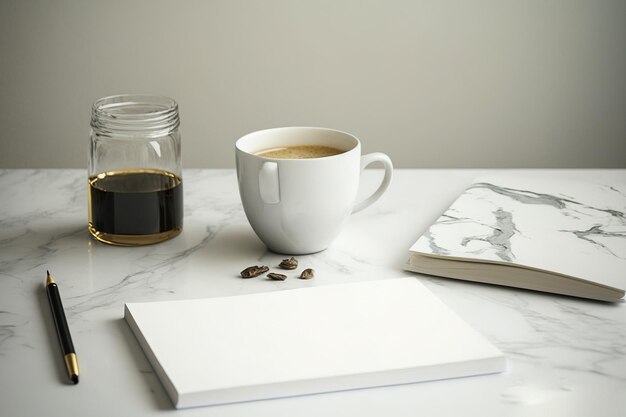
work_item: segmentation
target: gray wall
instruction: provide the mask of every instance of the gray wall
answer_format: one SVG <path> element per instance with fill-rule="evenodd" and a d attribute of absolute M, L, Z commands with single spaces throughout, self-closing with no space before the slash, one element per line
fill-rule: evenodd
<path fill-rule="evenodd" d="M 171 96 L 181 103 L 184 167 L 234 167 L 233 142 L 242 134 L 262 128 L 287 125 L 328 126 L 352 132 L 364 141 L 364 150 L 388 152 L 398 167 L 626 167 L 626 1 L 588 0 L 355 1 L 351 0 L 183 1 L 64 1 L 0 0 L 0 167 L 85 167 L 90 104 L 98 97 L 124 92 L 147 92 Z"/>

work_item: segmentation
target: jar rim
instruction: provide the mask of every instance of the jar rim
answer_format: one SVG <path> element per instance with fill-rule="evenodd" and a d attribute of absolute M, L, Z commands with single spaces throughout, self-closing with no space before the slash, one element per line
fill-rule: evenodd
<path fill-rule="evenodd" d="M 124 136 L 146 136 L 153 137 L 157 135 L 167 135 L 179 127 L 178 105 L 175 100 L 162 95 L 140 94 L 119 94 L 101 98 L 95 101 L 92 107 L 91 127 L 100 134 L 107 136 L 119 135 Z"/>

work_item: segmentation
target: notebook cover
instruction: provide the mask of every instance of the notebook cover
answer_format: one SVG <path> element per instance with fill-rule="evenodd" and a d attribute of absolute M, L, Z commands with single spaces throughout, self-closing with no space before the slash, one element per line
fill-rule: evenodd
<path fill-rule="evenodd" d="M 411 248 L 410 252 L 437 258 L 515 266 L 548 272 L 585 281 L 614 289 L 623 297 L 626 283 L 624 272 L 626 268 L 626 176 L 622 184 L 604 184 L 580 181 L 539 179 L 517 174 L 501 174 L 477 179 L 428 229 Z M 507 280 L 501 285 L 515 285 Z M 488 268 L 488 264 L 476 267 Z"/>
<path fill-rule="evenodd" d="M 125 304 L 125 318 L 157 373 L 176 408 L 192 407 L 414 382 L 500 372 L 506 368 L 503 354 L 440 301 L 415 278 L 397 279 L 325 286 L 219 298 Z"/>

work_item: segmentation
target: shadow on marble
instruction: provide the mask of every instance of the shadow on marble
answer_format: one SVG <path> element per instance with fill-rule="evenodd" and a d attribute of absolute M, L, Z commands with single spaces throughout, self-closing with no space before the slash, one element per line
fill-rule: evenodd
<path fill-rule="evenodd" d="M 617 302 L 609 302 L 545 292 L 521 288 L 455 279 L 446 278 L 435 276 L 403 271 L 404 275 L 419 277 L 434 285 L 450 289 L 468 293 L 468 292 L 480 289 L 477 293 L 482 297 L 497 298 L 503 302 L 507 298 L 518 298 L 523 295 L 528 301 L 532 301 L 533 299 L 553 302 L 557 304 L 566 304 L 574 306 L 601 308 L 621 308 L 621 305 L 626 302 L 624 299 Z"/>
<path fill-rule="evenodd" d="M 259 260 L 269 251 L 266 247 L 254 233 L 248 224 L 228 224 L 221 227 L 217 226 L 207 226 L 206 228 L 208 235 L 202 247 L 198 250 L 197 255 L 204 259 L 218 259 L 222 262 L 233 261 L 240 263 L 241 259 Z M 195 232 L 187 230 L 188 235 Z"/>
<path fill-rule="evenodd" d="M 128 348 L 128 352 L 131 357 L 131 362 L 135 364 L 135 369 L 128 369 L 128 371 L 137 371 L 145 382 L 145 386 L 149 392 L 149 396 L 153 398 L 154 404 L 158 410 L 173 410 L 174 408 L 164 388 L 161 384 L 157 376 L 136 339 L 125 320 L 122 318 L 114 321 L 117 329 L 122 337 L 126 342 L 125 344 Z"/>

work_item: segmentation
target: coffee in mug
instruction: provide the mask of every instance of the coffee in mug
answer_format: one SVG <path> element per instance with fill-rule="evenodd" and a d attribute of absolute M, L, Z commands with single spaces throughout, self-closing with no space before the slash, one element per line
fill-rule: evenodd
<path fill-rule="evenodd" d="M 344 152 L 345 151 L 333 147 L 321 145 L 300 145 L 296 146 L 285 146 L 277 147 L 260 151 L 256 155 L 268 158 L 289 159 L 297 159 L 318 158 L 336 155 Z"/>

